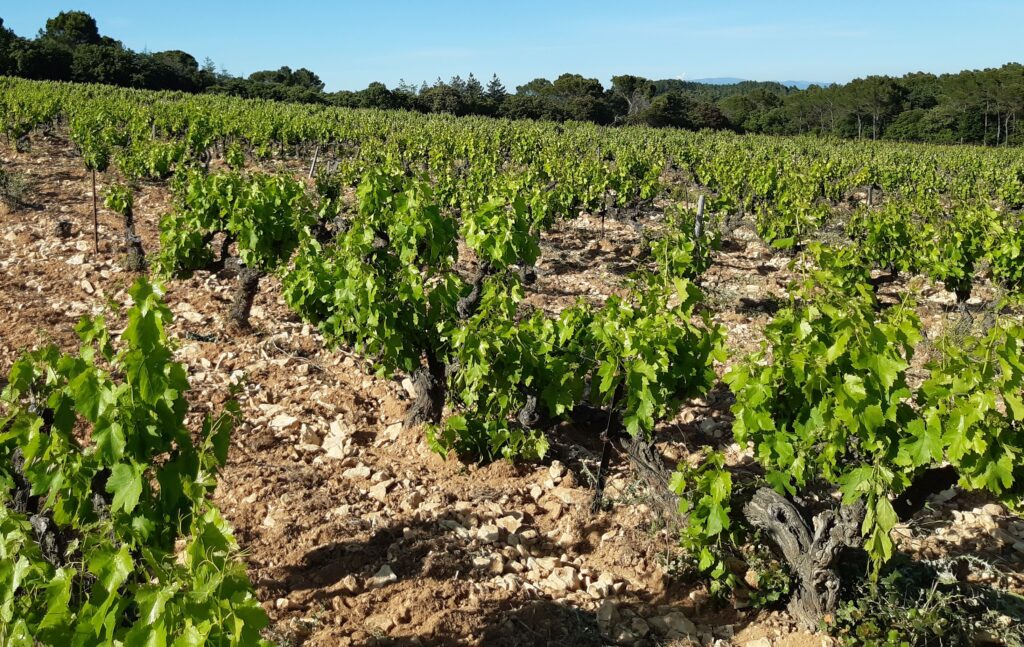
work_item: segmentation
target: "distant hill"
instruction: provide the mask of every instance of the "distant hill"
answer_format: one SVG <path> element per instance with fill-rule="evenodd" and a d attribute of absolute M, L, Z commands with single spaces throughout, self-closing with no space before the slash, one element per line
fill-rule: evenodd
<path fill-rule="evenodd" d="M 733 85 L 749 81 L 736 77 L 714 77 L 712 78 L 693 79 L 692 82 L 710 85 Z M 785 80 L 783 81 L 770 81 L 765 83 L 777 83 L 789 87 L 796 87 L 802 90 L 807 88 L 812 85 L 816 85 L 826 87 L 833 84 L 830 82 L 808 81 L 796 80 Z"/>

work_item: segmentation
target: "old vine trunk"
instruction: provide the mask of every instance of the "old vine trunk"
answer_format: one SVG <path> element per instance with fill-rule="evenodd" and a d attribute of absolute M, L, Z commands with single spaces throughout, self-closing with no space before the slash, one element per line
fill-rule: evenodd
<path fill-rule="evenodd" d="M 778 547 L 797 580 L 797 585 L 787 609 L 795 619 L 808 628 L 815 629 L 824 618 L 836 609 L 841 580 L 833 568 L 842 549 L 859 547 L 861 542 L 860 526 L 864 515 L 863 503 L 823 511 L 814 516 L 810 524 L 797 506 L 771 488 L 759 489 L 743 511 L 749 522 L 763 531 Z"/>
<path fill-rule="evenodd" d="M 425 423 L 439 423 L 442 417 L 445 398 L 445 367 L 433 352 L 426 352 L 427 365 L 419 368 L 412 374 L 411 378 L 416 395 L 415 400 L 408 410 L 404 422 L 405 426 L 410 427 Z"/>
<path fill-rule="evenodd" d="M 262 274 L 259 270 L 243 266 L 239 270 L 237 279 L 238 285 L 229 313 L 229 319 L 233 325 L 241 329 L 249 328 L 249 319 L 251 310 Z"/>
<path fill-rule="evenodd" d="M 133 209 L 129 206 L 123 215 L 124 227 L 124 236 L 126 251 L 126 269 L 131 272 L 143 272 L 146 268 L 146 259 L 141 237 L 137 234 L 134 223 Z"/>

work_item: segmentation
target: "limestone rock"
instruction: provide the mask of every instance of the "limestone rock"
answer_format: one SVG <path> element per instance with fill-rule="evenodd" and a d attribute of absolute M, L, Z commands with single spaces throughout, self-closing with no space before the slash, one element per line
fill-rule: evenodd
<path fill-rule="evenodd" d="M 597 620 L 599 627 L 603 632 L 607 633 L 610 629 L 621 617 L 617 604 L 613 600 L 605 599 L 597 609 Z"/>
<path fill-rule="evenodd" d="M 485 543 L 492 543 L 497 542 L 500 538 L 500 531 L 497 525 L 490 524 L 484 524 L 479 529 L 477 535 L 480 540 Z"/>
<path fill-rule="evenodd" d="M 521 520 L 512 515 L 500 518 L 495 521 L 495 525 L 505 531 L 510 535 L 514 534 L 518 531 L 522 524 Z"/>
<path fill-rule="evenodd" d="M 271 420 L 270 425 L 273 429 L 285 431 L 298 429 L 300 425 L 299 421 L 296 417 L 286 414 L 279 414 Z"/>
<path fill-rule="evenodd" d="M 549 468 L 549 476 L 553 481 L 557 481 L 563 477 L 566 472 L 566 468 L 564 464 L 557 460 L 552 462 Z"/>
<path fill-rule="evenodd" d="M 379 501 L 384 502 L 386 499 L 389 488 L 395 483 L 394 479 L 388 479 L 378 483 L 369 490 L 369 496 Z"/>
<path fill-rule="evenodd" d="M 367 588 L 372 589 L 380 588 L 397 581 L 397 577 L 394 573 L 389 565 L 385 564 L 370 578 L 366 582 Z"/>
<path fill-rule="evenodd" d="M 371 469 L 367 466 L 363 464 L 345 470 L 342 474 L 343 478 L 354 479 L 368 479 L 371 475 Z"/>

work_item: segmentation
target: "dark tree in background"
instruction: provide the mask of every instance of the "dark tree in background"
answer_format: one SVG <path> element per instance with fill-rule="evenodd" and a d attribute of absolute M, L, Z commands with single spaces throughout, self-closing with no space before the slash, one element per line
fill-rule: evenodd
<path fill-rule="evenodd" d="M 247 80 L 257 83 L 274 85 L 275 84 L 299 88 L 316 92 L 322 92 L 325 86 L 322 80 L 313 72 L 305 68 L 300 68 L 293 71 L 289 66 L 283 66 L 277 70 L 255 72 L 249 76 Z"/>
<path fill-rule="evenodd" d="M 81 82 L 94 82 L 120 86 L 145 85 L 135 81 L 141 72 L 140 59 L 127 50 L 110 46 L 89 44 L 77 46 L 73 51 L 71 66 L 71 80 Z"/>
<path fill-rule="evenodd" d="M 73 48 L 83 45 L 100 45 L 103 41 L 94 18 L 85 12 L 77 11 L 65 12 L 61 11 L 57 16 L 46 21 L 45 28 L 40 30 L 38 38 L 68 48 Z"/>
<path fill-rule="evenodd" d="M 626 118 L 631 117 L 643 112 L 650 107 L 651 101 L 656 92 L 656 87 L 654 83 L 641 77 L 630 75 L 620 75 L 612 77 L 612 87 L 614 92 L 626 102 L 627 107 Z"/>
<path fill-rule="evenodd" d="M 198 92 L 202 90 L 207 81 L 214 79 L 214 73 L 212 69 L 201 69 L 195 58 L 188 53 L 178 50 L 171 50 L 140 56 L 140 72 L 145 80 L 145 86 L 149 88 L 165 89 L 189 92 Z"/>
<path fill-rule="evenodd" d="M 508 95 L 506 88 L 496 74 L 493 74 L 491 79 L 488 84 L 486 90 L 486 94 L 489 99 L 496 104 L 500 105 Z"/>
<path fill-rule="evenodd" d="M 4 21 L 0 17 L 0 74 L 5 75 L 12 75 L 16 73 L 16 64 L 13 53 L 13 47 L 19 40 L 12 30 L 4 26 Z"/>

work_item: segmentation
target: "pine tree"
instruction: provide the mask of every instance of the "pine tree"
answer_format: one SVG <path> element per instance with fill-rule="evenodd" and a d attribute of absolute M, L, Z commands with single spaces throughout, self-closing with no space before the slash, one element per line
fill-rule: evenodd
<path fill-rule="evenodd" d="M 415 85 L 406 81 L 402 77 L 399 82 L 395 89 L 395 92 L 414 96 L 417 94 L 417 89 Z"/>
<path fill-rule="evenodd" d="M 475 77 L 472 73 L 470 73 L 465 83 L 465 93 L 470 99 L 475 100 L 483 96 L 484 92 L 484 89 L 481 83 Z"/>
<path fill-rule="evenodd" d="M 486 88 L 486 94 L 488 98 L 497 103 L 501 103 L 508 95 L 507 90 L 495 73 Z"/>

